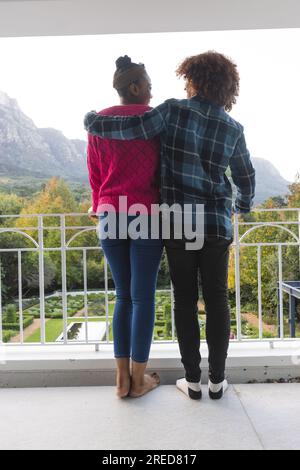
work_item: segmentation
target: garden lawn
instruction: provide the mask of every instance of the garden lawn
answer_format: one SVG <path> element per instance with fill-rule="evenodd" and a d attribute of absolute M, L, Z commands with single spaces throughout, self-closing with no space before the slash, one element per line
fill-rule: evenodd
<path fill-rule="evenodd" d="M 55 342 L 58 337 L 60 336 L 63 331 L 63 319 L 51 319 L 46 322 L 46 342 Z M 26 339 L 25 343 L 35 343 L 41 341 L 40 329 Z M 73 321 L 80 322 L 80 321 L 84 322 L 85 318 L 72 318 L 68 320 L 68 324 L 75 322 Z M 89 322 L 100 321 L 104 321 L 99 318 L 89 318 Z M 110 326 L 109 333 L 109 340 L 112 341 L 112 329 Z M 111 317 L 109 320 L 111 324 L 112 322 Z"/>

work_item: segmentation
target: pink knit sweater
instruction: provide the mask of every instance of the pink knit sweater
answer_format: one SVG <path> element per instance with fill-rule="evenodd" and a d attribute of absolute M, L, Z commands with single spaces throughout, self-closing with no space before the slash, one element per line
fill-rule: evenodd
<path fill-rule="evenodd" d="M 149 214 L 151 209 L 151 204 L 155 204 L 159 202 L 159 154 L 160 150 L 159 139 L 155 139 L 146 141 L 139 140 L 125 141 L 103 139 L 89 134 L 88 141 L 87 162 L 89 175 L 89 179 L 92 191 L 92 202 L 93 212 L 98 213 L 102 211 L 101 205 L 106 204 L 111 204 L 117 212 L 125 211 L 119 207 L 119 196 L 127 196 L 128 210 L 132 204 L 138 203 L 145 205 Z M 144 105 L 120 105 L 103 110 L 98 114 L 109 115 L 141 115 L 152 108 Z"/>

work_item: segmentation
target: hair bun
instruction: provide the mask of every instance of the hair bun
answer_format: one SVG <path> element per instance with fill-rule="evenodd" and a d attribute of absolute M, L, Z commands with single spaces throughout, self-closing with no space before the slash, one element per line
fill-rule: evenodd
<path fill-rule="evenodd" d="M 132 64 L 131 58 L 129 56 L 125 55 L 120 57 L 116 60 L 116 65 L 117 69 L 125 70 L 131 66 Z"/>

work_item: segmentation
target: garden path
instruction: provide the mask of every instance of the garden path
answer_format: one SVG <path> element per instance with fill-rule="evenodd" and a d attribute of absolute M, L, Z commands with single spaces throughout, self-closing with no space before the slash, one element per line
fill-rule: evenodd
<path fill-rule="evenodd" d="M 41 320 L 39 319 L 35 319 L 32 324 L 25 329 L 23 333 L 24 341 L 30 336 L 36 332 L 41 326 Z M 11 338 L 10 342 L 13 343 L 17 343 L 21 342 L 21 338 L 20 334 L 17 335 Z M 45 324 L 48 320 L 50 319 L 45 319 Z"/>
<path fill-rule="evenodd" d="M 252 313 L 243 313 L 242 316 L 250 325 L 255 327 L 258 328 L 259 328 L 259 321 L 258 316 Z M 262 324 L 264 332 L 275 334 L 277 333 L 277 329 L 275 325 L 270 325 L 263 322 L 263 324 Z"/>

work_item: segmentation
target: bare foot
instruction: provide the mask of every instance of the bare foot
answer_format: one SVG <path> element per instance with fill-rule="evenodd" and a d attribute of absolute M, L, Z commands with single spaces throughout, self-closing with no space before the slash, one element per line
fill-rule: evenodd
<path fill-rule="evenodd" d="M 158 387 L 160 383 L 160 379 L 157 373 L 156 374 L 155 372 L 150 375 L 146 374 L 144 376 L 144 383 L 141 385 L 137 385 L 133 383 L 132 384 L 130 391 L 129 396 L 133 398 L 137 398 L 142 396 Z"/>
<path fill-rule="evenodd" d="M 125 374 L 123 374 L 118 371 L 117 374 L 117 379 L 116 394 L 118 398 L 124 398 L 128 396 L 129 394 L 131 383 L 131 378 L 129 373 Z"/>

